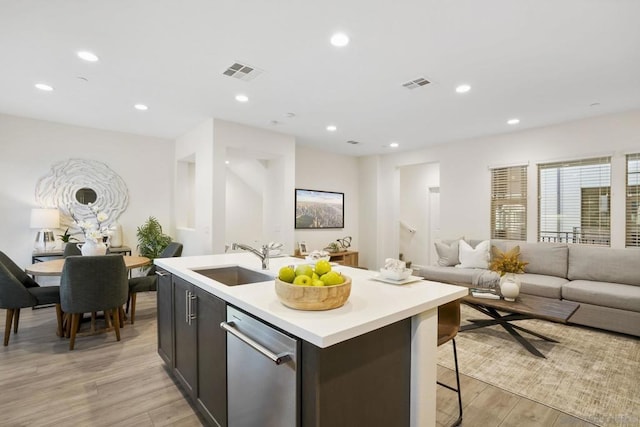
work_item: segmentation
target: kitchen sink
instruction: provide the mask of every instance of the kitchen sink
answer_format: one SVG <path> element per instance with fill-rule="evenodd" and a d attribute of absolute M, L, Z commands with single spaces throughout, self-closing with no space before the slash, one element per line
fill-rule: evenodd
<path fill-rule="evenodd" d="M 203 269 L 194 269 L 193 271 L 228 286 L 232 286 L 248 284 L 273 280 L 274 276 L 238 266 L 226 266 L 228 267 L 223 267 Z"/>

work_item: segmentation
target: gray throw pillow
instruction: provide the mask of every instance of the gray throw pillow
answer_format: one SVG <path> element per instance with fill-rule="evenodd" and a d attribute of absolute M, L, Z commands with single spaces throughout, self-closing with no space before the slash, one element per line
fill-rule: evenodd
<path fill-rule="evenodd" d="M 461 239 L 451 240 L 444 240 L 440 242 L 436 242 L 434 243 L 436 251 L 438 255 L 438 259 L 437 264 L 440 266 L 454 266 L 460 263 L 459 258 L 459 242 L 462 238 Z"/>

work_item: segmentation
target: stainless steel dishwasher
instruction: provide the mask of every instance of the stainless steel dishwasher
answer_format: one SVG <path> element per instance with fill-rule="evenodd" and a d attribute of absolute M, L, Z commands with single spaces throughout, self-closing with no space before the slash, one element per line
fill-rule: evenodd
<path fill-rule="evenodd" d="M 219 325 L 227 331 L 227 381 L 228 423 L 229 427 L 295 427 L 299 425 L 298 406 L 298 353 L 299 341 L 279 331 L 257 319 L 231 306 L 227 306 L 227 320 Z"/>

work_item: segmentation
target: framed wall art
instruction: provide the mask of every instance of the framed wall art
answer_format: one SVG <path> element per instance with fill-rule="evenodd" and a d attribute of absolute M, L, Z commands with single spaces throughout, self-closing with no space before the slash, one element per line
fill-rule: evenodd
<path fill-rule="evenodd" d="M 295 229 L 317 229 L 344 228 L 344 193 L 303 189 L 295 189 Z"/>

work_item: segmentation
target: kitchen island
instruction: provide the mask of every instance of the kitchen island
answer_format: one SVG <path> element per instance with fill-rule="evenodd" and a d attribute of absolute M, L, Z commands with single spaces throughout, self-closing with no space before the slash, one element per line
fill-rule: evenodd
<path fill-rule="evenodd" d="M 367 391 L 352 392 L 360 387 L 385 387 L 389 380 L 403 392 L 387 396 L 390 401 L 396 398 L 406 401 L 398 403 L 407 410 L 395 425 L 427 426 L 435 425 L 436 358 L 437 340 L 437 307 L 468 294 L 468 288 L 427 281 L 420 281 L 403 285 L 388 284 L 372 280 L 377 272 L 335 265 L 334 269 L 352 278 L 351 296 L 343 307 L 326 311 L 302 311 L 290 309 L 280 303 L 275 293 L 273 280 L 228 287 L 193 270 L 230 266 L 240 266 L 260 272 L 260 260 L 250 253 L 240 253 L 176 258 L 156 259 L 160 272 L 174 277 L 171 293 L 167 291 L 166 279 L 159 277 L 158 305 L 159 352 L 174 369 L 179 365 L 182 334 L 191 334 L 180 323 L 189 323 L 189 316 L 198 317 L 201 323 L 208 313 L 204 308 L 191 311 L 188 300 L 211 296 L 301 340 L 301 374 L 304 379 L 300 388 L 299 423 L 303 426 L 330 425 L 322 403 L 335 391 L 316 391 L 311 387 L 324 387 L 331 390 L 338 378 L 345 393 L 350 398 L 356 394 L 366 395 Z M 187 307 L 186 321 L 183 312 L 171 319 L 172 339 L 168 345 L 167 320 L 160 317 L 169 309 L 167 296 L 179 299 L 171 302 L 173 308 Z M 306 263 L 298 258 L 271 258 L 268 273 L 274 278 L 281 266 Z M 197 376 L 198 372 L 184 374 L 185 369 L 176 369 L 178 378 L 185 386 L 184 376 Z M 195 371 L 210 369 L 194 355 Z M 193 395 L 200 409 L 197 387 L 190 391 L 187 380 L 187 393 Z M 222 426 L 227 424 L 226 415 L 211 417 Z M 342 411 L 354 410 L 355 401 L 351 401 Z M 343 419 L 347 422 L 348 416 L 341 416 L 332 420 L 333 425 Z M 365 381 L 361 384 L 351 384 L 353 390 L 348 390 L 350 378 L 354 381 Z M 368 366 L 370 370 L 359 376 L 358 371 Z M 214 324 L 208 324 L 202 330 L 219 327 Z M 364 359 L 352 358 L 353 353 L 361 354 Z M 222 371 L 208 378 L 220 378 Z M 390 370 L 397 369 L 398 374 L 389 375 Z M 375 411 L 376 404 L 366 412 Z M 395 356 L 395 362 L 387 360 Z"/>

